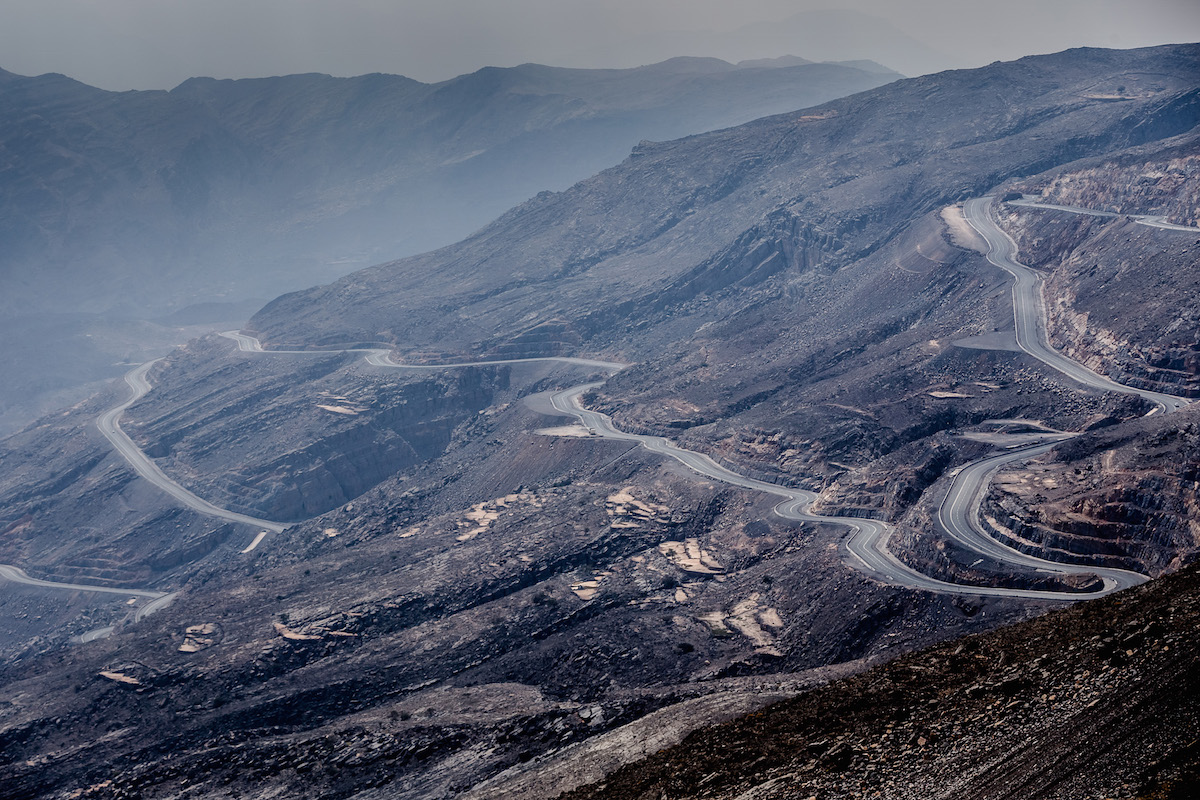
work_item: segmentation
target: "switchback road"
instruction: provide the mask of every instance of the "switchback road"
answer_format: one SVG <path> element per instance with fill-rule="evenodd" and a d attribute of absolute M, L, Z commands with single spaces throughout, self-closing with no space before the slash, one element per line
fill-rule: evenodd
<path fill-rule="evenodd" d="M 593 434 L 604 438 L 638 443 L 648 450 L 674 459 L 698 474 L 727 484 L 784 498 L 773 510 L 781 517 L 794 521 L 830 523 L 848 526 L 852 532 L 842 545 L 859 569 L 886 583 L 937 592 L 964 595 L 1014 597 L 1054 600 L 1074 600 L 1098 597 L 1145 580 L 1144 576 L 1122 571 L 1088 567 L 1081 569 L 1102 577 L 1104 587 L 1093 592 L 1077 593 L 997 587 L 968 586 L 935 579 L 917 571 L 895 557 L 886 546 L 893 530 L 887 523 L 872 519 L 817 515 L 808 511 L 817 496 L 808 490 L 781 486 L 743 476 L 718 464 L 708 456 L 678 447 L 663 437 L 634 434 L 618 430 L 607 415 L 585 408 L 580 401 L 583 394 L 604 384 L 592 383 L 560 391 L 551 395 L 551 403 L 558 412 L 575 417 Z M 1080 572 L 1081 568 L 1026 556 L 989 538 L 988 543 L 989 555 L 1001 561 L 1066 575 Z"/>
<path fill-rule="evenodd" d="M 1049 345 L 1046 335 L 1044 304 L 1042 294 L 1042 279 L 1039 274 L 1016 260 L 1016 244 L 997 224 L 990 212 L 993 197 L 970 199 L 964 205 L 964 215 L 973 228 L 986 240 L 989 246 L 988 261 L 1015 277 L 1012 291 L 1017 344 L 1022 350 L 1080 384 L 1103 391 L 1112 391 L 1139 395 L 1167 412 L 1177 410 L 1191 402 L 1183 398 L 1136 388 L 1117 383 L 1064 356 Z"/>
<path fill-rule="evenodd" d="M 131 395 L 127 400 L 102 414 L 97 420 L 98 429 L 110 442 L 114 448 L 137 474 L 185 506 L 205 515 L 228 521 L 277 532 L 284 530 L 288 524 L 257 518 L 220 508 L 188 491 L 166 475 L 121 429 L 119 423 L 124 412 L 151 389 L 145 375 L 157 360 L 143 364 L 131 371 L 124 377 L 131 390 Z"/>
<path fill-rule="evenodd" d="M 1104 587 L 1089 594 L 960 585 L 931 578 L 902 563 L 886 547 L 892 531 L 886 523 L 870 519 L 816 516 L 809 509 L 816 497 L 814 493 L 748 478 L 724 467 L 705 455 L 678 447 L 665 438 L 621 432 L 606 415 L 586 409 L 579 398 L 604 382 L 581 385 L 551 394 L 549 401 L 555 411 L 575 417 L 595 436 L 634 443 L 679 462 L 703 477 L 782 498 L 774 513 L 789 520 L 843 524 L 852 530 L 843 547 L 859 569 L 882 581 L 911 588 L 953 594 L 1077 600 L 1100 596 L 1144 581 L 1146 577 L 1133 572 L 1096 567 L 1074 567 L 1028 555 L 994 540 L 979 524 L 979 506 L 992 476 L 1003 466 L 1041 455 L 1069 435 L 1006 451 L 963 466 L 939 509 L 938 526 L 959 544 L 996 561 L 1048 573 L 1069 574 L 1083 570 L 1101 576 Z M 1016 341 L 1023 351 L 1079 383 L 1095 389 L 1136 394 L 1155 404 L 1163 413 L 1178 410 L 1190 402 L 1182 398 L 1121 385 L 1059 354 L 1047 342 L 1041 276 L 1016 260 L 1016 243 L 998 227 L 991 215 L 991 197 L 966 201 L 963 214 L 989 245 L 988 261 L 1011 274 Z M 151 388 L 145 376 L 155 362 L 147 362 L 125 375 L 132 392 L 130 398 L 100 416 L 97 426 L 136 473 L 189 508 L 205 515 L 262 528 L 242 554 L 253 551 L 269 531 L 281 532 L 287 525 L 222 509 L 194 495 L 166 476 L 119 427 L 120 415 Z M 247 353 L 321 355 L 339 352 L 361 352 L 368 363 L 381 368 L 420 371 L 495 365 L 556 362 L 615 373 L 629 365 L 623 363 L 568 357 L 504 359 L 436 364 L 405 364 L 392 361 L 385 348 L 353 348 L 345 350 L 265 350 L 256 338 L 234 331 L 221 333 Z M 136 620 L 169 603 L 173 594 L 32 579 L 16 567 L 0 565 L 0 578 L 20 583 L 72 591 L 96 591 L 152 598 L 137 613 Z M 1017 200 L 1017 204 L 1105 216 L 1113 214 Z M 1138 222 L 1160 228 L 1196 231 L 1151 217 L 1139 217 Z M 109 634 L 108 628 L 85 634 L 84 640 Z"/>
<path fill-rule="evenodd" d="M 1028 197 L 1017 200 L 1007 201 L 1009 205 L 1055 210 L 1078 214 L 1101 217 L 1126 217 L 1139 224 L 1166 230 L 1185 232 L 1196 234 L 1200 232 L 1200 228 L 1181 225 L 1167 222 L 1164 215 L 1152 215 L 1120 214 L 1074 206 L 1059 205 L 1039 202 Z"/>

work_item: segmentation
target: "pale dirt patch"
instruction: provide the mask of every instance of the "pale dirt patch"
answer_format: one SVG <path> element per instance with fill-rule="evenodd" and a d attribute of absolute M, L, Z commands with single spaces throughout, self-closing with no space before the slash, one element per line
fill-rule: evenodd
<path fill-rule="evenodd" d="M 324 536 L 331 538 L 338 536 L 340 532 L 335 528 L 325 528 L 323 531 Z"/>
<path fill-rule="evenodd" d="M 796 122 L 812 122 L 821 121 L 837 117 L 839 113 L 835 110 L 829 110 L 817 114 L 805 115 L 796 118 Z"/>
<path fill-rule="evenodd" d="M 939 399 L 961 399 L 973 397 L 972 395 L 959 392 L 945 391 L 930 391 L 927 395 Z"/>
<path fill-rule="evenodd" d="M 540 435 L 573 438 L 585 438 L 594 435 L 590 430 L 583 426 L 578 424 L 538 429 L 536 433 Z"/>
<path fill-rule="evenodd" d="M 486 532 L 496 520 L 498 520 L 503 512 L 519 505 L 526 505 L 540 510 L 543 506 L 542 500 L 532 493 L 515 493 L 488 501 L 477 503 L 464 513 L 464 520 L 457 523 L 460 528 L 467 529 L 455 538 L 460 542 L 466 542 Z"/>
<path fill-rule="evenodd" d="M 321 404 L 317 404 L 317 408 L 330 412 L 344 415 L 353 416 L 358 415 L 361 411 L 344 406 L 338 406 Z"/>
<path fill-rule="evenodd" d="M 599 593 L 602 582 L 613 574 L 611 571 L 603 571 L 595 574 L 591 580 L 580 581 L 571 584 L 571 589 L 581 600 L 588 601 L 592 599 Z"/>
<path fill-rule="evenodd" d="M 732 635 L 732 631 L 725 624 L 726 616 L 723 611 L 711 611 L 698 615 L 697 619 L 709 627 L 710 633 L 716 636 L 728 636 Z"/>
<path fill-rule="evenodd" d="M 204 623 L 186 627 L 184 641 L 177 650 L 180 652 L 191 653 L 198 652 L 216 643 L 217 626 L 213 623 Z"/>
<path fill-rule="evenodd" d="M 274 625 L 276 632 L 285 639 L 300 641 L 305 640 L 317 640 L 321 638 L 320 636 L 300 633 L 293 631 L 284 624 L 276 622 Z"/>
<path fill-rule="evenodd" d="M 948 229 L 952 243 L 961 248 L 972 250 L 985 254 L 988 252 L 988 246 L 983 239 L 966 220 L 960 207 L 955 205 L 944 208 L 941 213 L 941 219 Z"/>
<path fill-rule="evenodd" d="M 673 541 L 662 542 L 658 546 L 659 551 L 672 563 L 684 571 L 696 574 L 709 575 L 717 575 L 724 572 L 724 568 L 714 556 L 700 546 L 698 540 L 694 538 L 689 538 L 683 542 Z"/>
<path fill-rule="evenodd" d="M 689 596 L 685 590 L 681 587 L 676 589 L 674 597 L 675 603 L 682 604 L 688 601 Z"/>
<path fill-rule="evenodd" d="M 1011 448 L 1048 439 L 1044 432 L 1010 433 L 969 431 L 959 434 L 960 438 L 992 445 L 1003 448 Z"/>
<path fill-rule="evenodd" d="M 99 675 L 113 681 L 131 685 L 141 685 L 141 682 L 137 679 L 120 672 L 104 670 L 99 672 Z"/>
<path fill-rule="evenodd" d="M 873 419 L 877 419 L 877 416 L 873 413 L 857 407 L 834 403 L 827 403 L 825 405 L 858 414 Z"/>
<path fill-rule="evenodd" d="M 365 407 L 352 401 L 347 397 L 327 391 L 321 391 L 318 396 L 325 402 L 315 404 L 317 408 L 333 413 L 349 416 L 357 415 L 366 409 Z"/>
<path fill-rule="evenodd" d="M 762 624 L 772 628 L 782 628 L 784 624 L 776 609 L 770 607 L 760 612 L 759 619 Z"/>
<path fill-rule="evenodd" d="M 754 644 L 758 652 L 769 655 L 783 655 L 775 646 L 775 638 L 760 626 L 761 616 L 759 609 L 761 594 L 753 593 L 750 597 L 737 603 L 725 621 Z M 774 609 L 767 609 L 773 613 L 773 621 L 778 619 L 778 627 L 782 627 L 782 621 Z"/>
<path fill-rule="evenodd" d="M 262 530 L 255 536 L 248 546 L 241 551 L 240 552 L 244 554 L 254 551 L 268 534 L 268 530 Z"/>
<path fill-rule="evenodd" d="M 627 487 L 606 498 L 606 512 L 612 521 L 610 523 L 613 528 L 637 528 L 649 523 L 661 523 L 665 524 L 670 522 L 670 510 L 666 506 L 637 500 L 631 492 L 632 487 Z"/>
<path fill-rule="evenodd" d="M 599 592 L 599 581 L 592 580 L 573 583 L 571 589 L 581 600 L 588 601 L 594 598 Z"/>
<path fill-rule="evenodd" d="M 628 487 L 627 487 L 608 497 L 606 502 L 614 504 L 620 504 L 634 502 L 635 500 Z"/>

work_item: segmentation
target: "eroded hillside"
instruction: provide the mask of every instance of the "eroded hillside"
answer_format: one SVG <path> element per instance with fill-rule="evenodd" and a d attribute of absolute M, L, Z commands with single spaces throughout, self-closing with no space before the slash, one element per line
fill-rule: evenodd
<path fill-rule="evenodd" d="M 0 711 L 0 778 L 30 795 L 170 797 L 183 791 L 397 797 L 499 796 L 499 787 L 547 797 L 676 741 L 707 721 L 735 715 L 922 645 L 1041 614 L 1098 583 L 1092 575 L 1051 576 L 946 544 L 933 520 L 955 474 L 969 462 L 1032 441 L 1080 433 L 1060 455 L 1025 468 L 1044 487 L 1094 463 L 1092 494 L 1144 478 L 1142 498 L 1176 456 L 1191 453 L 1194 409 L 1149 418 L 1150 400 L 1083 387 L 1016 347 L 1009 277 L 985 259 L 957 201 L 1007 187 L 1005 181 L 1192 131 L 1200 120 L 1194 77 L 1200 50 L 1183 46 L 1122 53 L 1084 50 L 924 78 L 723 132 L 639 148 L 627 162 L 559 194 L 538 196 L 463 243 L 274 301 L 252 320 L 267 346 L 393 344 L 388 359 L 426 364 L 498 356 L 588 355 L 635 363 L 621 371 L 594 363 L 494 365 L 410 378 L 353 354 L 257 354 L 215 337 L 169 357 L 150 374 L 155 388 L 125 413 L 127 431 L 181 484 L 200 494 L 311 518 L 260 540 L 240 525 L 200 561 L 151 574 L 157 587 L 181 590 L 171 606 L 135 624 L 114 612 L 114 635 L 69 649 L 60 635 L 14 651 L 0 676 L 12 699 Z M 946 747 L 1026 689 L 999 641 L 944 656 L 953 680 L 978 682 L 964 720 L 939 717 L 930 701 L 944 695 L 918 660 L 914 678 L 859 679 L 895 716 L 879 722 L 863 704 L 817 721 L 864 720 L 861 741 L 832 729 L 797 750 L 763 736 L 755 745 L 816 772 L 817 790 L 885 787 L 871 743 L 903 740 L 914 765 L 931 741 Z M 779 498 L 700 475 L 680 462 L 574 423 L 548 393 L 583 383 L 585 406 L 609 412 L 619 429 L 667 436 L 743 475 L 820 490 L 818 509 L 894 521 L 894 549 L 909 565 L 944 579 L 1004 587 L 996 597 L 937 592 L 867 575 L 846 551 L 846 529 L 833 521 L 790 522 L 772 511 Z M 19 487 L 23 512 L 4 542 L 17 555 L 55 543 L 46 520 L 84 513 L 87 488 L 121 470 L 86 433 Z M 1046 690 L 1028 696 L 1029 719 L 1050 729 L 1135 673 L 1099 671 L 1104 635 L 1064 668 L 1037 663 Z M 1186 562 L 1195 551 L 1185 505 L 1152 524 L 1126 520 L 1116 537 L 1143 537 L 1114 560 L 1155 572 Z M 54 435 L 84 429 L 104 399 L 24 434 L 3 456 L 17 476 Z M 144 486 L 125 474 L 125 493 L 94 519 L 104 548 L 127 542 L 122 505 L 141 509 Z M 696 775 L 698 792 L 723 792 L 756 763 L 737 752 L 734 773 Z M 1088 323 L 1134 336 L 1098 286 Z M 1094 87 L 1151 70 L 1163 79 L 1117 100 Z M 1179 647 L 1176 631 L 1144 631 L 1136 647 Z M 46 625 L 92 619 L 75 607 L 47 609 Z M 149 527 L 131 552 L 144 565 L 157 553 Z M 1013 496 L 1038 505 L 1040 489 L 1027 481 Z M 1196 479 L 1185 469 L 1169 476 L 1182 491 Z M 1093 611 L 1062 618 L 1099 629 Z M 927 776 L 932 786 L 958 762 L 945 761 Z M 1051 600 L 1019 595 L 1030 587 L 1058 592 Z M 1152 461 L 1130 455 L 1158 440 Z"/>

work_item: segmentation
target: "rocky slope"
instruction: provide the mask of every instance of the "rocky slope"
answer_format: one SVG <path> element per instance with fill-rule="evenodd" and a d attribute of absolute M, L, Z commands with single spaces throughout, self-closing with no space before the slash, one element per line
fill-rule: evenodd
<path fill-rule="evenodd" d="M 188 345 L 172 357 L 171 365 L 149 375 L 156 389 L 128 413 L 125 428 L 167 472 L 219 505 L 269 519 L 291 521 L 308 519 L 346 503 L 392 475 L 436 459 L 449 446 L 456 430 L 485 410 L 511 400 L 510 369 L 477 369 L 413 375 L 364 374 L 358 354 L 276 358 L 238 353 L 227 339 L 212 336 Z"/>
<path fill-rule="evenodd" d="M 1047 272 L 1048 327 L 1053 344 L 1073 358 L 1126 383 L 1187 396 L 1200 395 L 1200 338 L 1196 308 L 1200 307 L 1200 286 L 1194 270 L 1200 233 L 1156 230 L 1124 218 L 1096 217 L 1044 209 L 1007 206 L 1004 221 L 1030 264 Z M 1172 202 L 1182 209 L 1197 181 L 1185 176 L 1199 142 L 1195 136 L 1183 136 L 1158 146 L 1137 148 L 1121 154 L 1120 161 L 1094 166 L 1087 161 L 1018 183 L 1017 189 L 1047 200 L 1125 214 L 1166 214 Z"/>
<path fill-rule="evenodd" d="M 457 443 L 459 463 L 474 465 L 450 480 L 435 468 L 405 475 L 337 510 L 273 537 L 251 554 L 226 554 L 198 568 L 174 606 L 107 640 L 6 662 L 0 776 L 9 790 L 40 797 L 80 790 L 82 797 L 168 797 L 187 787 L 214 797 L 273 791 L 344 797 L 377 785 L 391 798 L 450 797 L 499 772 L 596 736 L 660 708 L 691 700 L 691 714 L 661 735 L 677 738 L 715 714 L 744 711 L 908 646 L 1026 616 L 1044 606 L 995 601 L 969 603 L 876 585 L 844 567 L 836 551 L 837 532 L 771 522 L 769 501 L 702 482 L 620 444 L 533 434 L 543 420 L 517 404 Z"/>
<path fill-rule="evenodd" d="M 850 797 L 999 799 L 1127 797 L 1180 799 L 1193 796 L 1200 783 L 1200 757 L 1194 736 L 1200 717 L 1195 629 L 1200 622 L 1200 575 L 1194 567 L 1158 582 L 981 636 L 974 636 L 901 658 L 856 677 L 830 685 L 727 724 L 692 735 L 685 742 L 618 771 L 593 786 L 570 793 L 567 798 L 763 798 Z"/>
<path fill-rule="evenodd" d="M 1049 456 L 1018 470 L 1000 472 L 984 505 L 984 515 L 999 537 L 1031 551 L 1055 553 L 1060 560 L 1102 560 L 1109 564 L 1159 574 L 1172 571 L 1192 559 L 1200 547 L 1200 440 L 1196 413 L 1182 413 L 1172 418 L 1150 418 L 1106 428 L 1060 446 Z"/>
<path fill-rule="evenodd" d="M 711 715 L 731 715 L 918 646 L 1041 614 L 1053 603 L 941 596 L 873 582 L 844 561 L 837 525 L 787 524 L 771 513 L 772 499 L 699 479 L 680 465 L 546 418 L 543 390 L 597 379 L 586 370 L 529 366 L 403 380 L 340 356 L 243 356 L 216 339 L 169 357 L 152 376 L 161 391 L 128 410 L 128 429 L 183 482 L 205 493 L 235 486 L 263 507 L 303 509 L 309 493 L 322 513 L 243 552 L 250 531 L 238 531 L 194 566 L 156 575 L 160 587 L 182 590 L 173 606 L 104 640 L 69 650 L 53 640 L 9 650 L 0 678 L 10 700 L 0 710 L 0 780 L 29 795 L 170 797 L 190 789 L 213 797 L 309 791 L 329 796 L 449 797 L 511 784 L 545 795 L 573 787 L 565 776 L 600 774 L 642 750 L 626 721 L 665 746 Z M 1083 391 L 1013 348 L 1008 281 L 976 251 L 954 203 L 1006 180 L 1188 132 L 1200 122 L 1194 77 L 1200 49 L 1182 46 L 1130 52 L 1077 51 L 911 81 L 732 130 L 638 149 L 629 161 L 561 194 L 539 196 L 461 244 L 274 301 L 253 320 L 271 344 L 395 341 L 401 358 L 576 352 L 638 361 L 585 398 L 627 428 L 666 434 L 748 473 L 823 489 L 822 504 L 899 521 L 906 555 L 922 567 L 989 581 L 1038 581 L 939 547 L 927 519 L 954 468 L 1033 429 L 1095 430 L 1072 464 L 1127 446 L 1113 464 L 1144 464 L 1147 491 L 1175 454 L 1191 453 L 1190 434 L 1160 444 L 1155 462 L 1135 460 L 1160 423 L 1136 397 Z M 67 453 L 39 473 L 27 465 L 67 422 L 46 419 L 5 462 L 35 513 L 7 535 L 13 553 L 55 542 L 41 520 L 81 504 L 96 475 Z M 1081 660 L 1080 678 L 1051 670 L 1046 701 L 1029 699 L 1049 725 L 1128 674 L 1101 674 Z M 1191 511 L 1181 508 L 1176 518 L 1121 529 L 1144 540 L 1124 554 L 1164 569 L 1195 553 L 1178 525 Z M 909 708 L 904 741 L 953 743 L 953 723 L 936 718 L 920 677 L 880 699 Z M 1014 686 L 992 645 L 950 664 L 989 704 Z M 359 487 L 398 470 L 347 503 L 329 466 L 338 442 L 353 444 Z M 1149 70 L 1165 77 L 1155 92 L 1115 101 L 1087 88 Z M 424 424 L 435 434 L 417 459 L 396 458 Z M 829 757 L 875 774 L 848 744 Z M 1128 478 L 1112 469 L 1089 492 Z M 716 776 L 703 785 L 721 791 L 735 780 Z M 1186 470 L 1169 476 L 1182 490 L 1193 479 Z M 575 751 L 589 760 L 581 772 L 568 766 Z M 536 789 L 541 766 L 558 777 Z M 1129 423 L 1130 439 L 1105 438 Z M 147 534 L 137 558 L 155 552 Z"/>
<path fill-rule="evenodd" d="M 1036 188 L 1038 198 L 1044 202 L 1059 205 L 1074 206 L 1121 214 L 1141 214 L 1162 215 L 1168 222 L 1188 226 L 1200 226 L 1200 157 L 1196 153 L 1195 139 L 1187 139 L 1178 145 L 1156 153 L 1148 160 L 1143 153 L 1129 153 L 1119 160 L 1105 162 L 1097 166 L 1056 174 L 1053 179 Z"/>
<path fill-rule="evenodd" d="M 635 353 L 658 353 L 660 342 L 633 328 L 654 308 L 658 317 L 699 317 L 689 335 L 717 309 L 698 306 L 720 300 L 721 289 L 774 288 L 811 272 L 816 279 L 873 253 L 918 218 L 956 200 L 984 192 L 1009 177 L 1032 174 L 1069 161 L 1191 131 L 1198 121 L 1193 48 L 1169 50 L 1078 51 L 905 81 L 799 112 L 674 142 L 639 147 L 627 161 L 561 193 L 538 196 L 461 243 L 429 254 L 359 272 L 331 285 L 279 298 L 254 317 L 251 324 L 274 342 L 391 341 L 404 348 L 461 347 L 481 352 L 554 318 L 568 321 L 586 341 L 615 342 Z M 1119 103 L 1086 97 L 1081 87 L 1099 74 L 1116 77 L 1145 68 L 1163 71 L 1159 91 Z"/>
<path fill-rule="evenodd" d="M 433 85 L 398 76 L 372 75 L 343 79 L 311 74 L 242 81 L 190 80 L 170 91 L 108 93 L 55 74 L 29 78 L 0 71 L 0 311 L 4 316 L 0 362 L 9 378 L 0 396 L 0 423 L 9 431 L 46 407 L 39 398 L 121 372 L 113 364 L 184 341 L 192 334 L 177 329 L 188 322 L 238 324 L 268 297 L 345 274 L 369 264 L 458 240 L 542 189 L 560 189 L 622 159 L 642 139 L 670 138 L 740 123 L 886 83 L 897 74 L 842 65 L 776 62 L 740 67 L 713 59 L 681 59 L 636 69 L 588 71 L 529 65 L 508 69 L 488 69 Z M 138 330 L 143 341 L 130 343 L 129 329 Z"/>
<path fill-rule="evenodd" d="M 94 311 L 130 305 L 166 309 L 210 299 L 243 299 L 333 277 L 391 254 L 418 251 L 459 238 L 540 189 L 563 187 L 621 158 L 640 138 L 679 137 L 874 86 L 893 77 L 835 65 L 761 66 L 742 69 L 714 59 L 683 59 L 631 70 L 566 70 L 536 65 L 485 70 L 438 84 L 424 84 L 398 76 L 372 75 L 346 79 L 307 75 L 237 81 L 191 79 L 171 91 L 109 93 L 54 75 L 31 78 L 0 72 L 0 104 L 7 122 L 0 136 L 5 179 L 0 185 L 4 224 L 0 271 L 11 290 L 5 293 L 6 312 L 45 308 Z M 153 273 L 156 286 L 140 279 Z"/>

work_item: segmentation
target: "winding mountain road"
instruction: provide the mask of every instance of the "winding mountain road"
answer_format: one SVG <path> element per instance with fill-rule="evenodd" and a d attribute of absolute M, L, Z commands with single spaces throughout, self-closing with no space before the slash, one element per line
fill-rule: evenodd
<path fill-rule="evenodd" d="M 1089 567 L 1083 569 L 1102 578 L 1103 588 L 1090 592 L 1069 592 L 963 585 L 931 578 L 900 561 L 887 547 L 892 531 L 892 526 L 878 520 L 813 514 L 809 510 L 817 495 L 807 490 L 781 486 L 743 476 L 722 466 L 706 455 L 678 447 L 663 437 L 627 433 L 618 429 L 607 415 L 582 406 L 581 396 L 603 383 L 591 383 L 553 393 L 550 398 L 553 408 L 565 415 L 575 416 L 592 434 L 605 438 L 638 443 L 649 451 L 674 459 L 701 476 L 739 487 L 784 498 L 773 510 L 780 517 L 794 521 L 842 524 L 852 529 L 842 546 L 860 570 L 883 582 L 915 589 L 962 595 L 1013 597 L 1050 600 L 1074 600 L 1094 598 L 1145 581 L 1145 576 L 1123 571 Z M 1001 561 L 1064 575 L 1078 573 L 1081 568 L 1027 556 L 988 537 L 986 551 L 978 551 Z M 1031 457 L 1037 448 L 1049 449 L 1053 444 L 1026 448 L 1025 457 Z M 970 539 L 963 543 L 976 550 Z"/>
<path fill-rule="evenodd" d="M 1012 291 L 1017 344 L 1023 351 L 1082 385 L 1100 390 L 1135 394 L 1158 406 L 1162 411 L 1175 411 L 1189 404 L 1190 400 L 1170 395 L 1136 388 L 1117 383 L 1066 357 L 1050 346 L 1047 340 L 1041 275 L 1016 260 L 1016 243 L 998 225 L 990 213 L 992 197 L 969 199 L 964 205 L 964 215 L 970 225 L 985 239 L 989 246 L 988 261 L 1015 277 Z"/>
<path fill-rule="evenodd" d="M 391 361 L 389 349 L 377 348 L 354 348 L 339 350 L 264 349 L 257 338 L 233 330 L 219 334 L 234 341 L 242 352 L 302 355 L 328 355 L 338 353 L 363 353 L 366 362 L 374 366 L 409 371 L 435 371 L 459 368 L 552 362 L 603 370 L 618 371 L 630 365 L 625 363 L 561 356 L 540 357 L 426 364 L 411 364 Z"/>
<path fill-rule="evenodd" d="M 258 518 L 224 509 L 200 498 L 167 476 L 120 428 L 119 421 L 124 412 L 151 389 L 146 377 L 147 372 L 159 360 L 155 360 L 141 365 L 128 373 L 124 378 L 132 391 L 127 400 L 102 414 L 97 420 L 97 427 L 135 472 L 183 505 L 202 514 L 224 520 L 277 532 L 284 530 L 288 524 Z"/>
<path fill-rule="evenodd" d="M 1082 593 L 966 586 L 933 579 L 908 567 L 887 549 L 890 527 L 876 520 L 818 516 L 808 511 L 816 495 L 804 490 L 786 488 L 738 475 L 704 455 L 677 447 L 664 438 L 626 433 L 616 428 L 607 416 L 582 407 L 581 395 L 602 384 L 590 384 L 555 393 L 550 401 L 558 411 L 575 416 L 591 433 L 606 438 L 635 442 L 652 451 L 675 459 L 698 474 L 736 486 L 786 498 L 774 510 L 781 517 L 802 521 L 837 522 L 853 528 L 843 546 L 863 569 L 879 579 L 916 588 L 949 593 L 1073 600 L 1099 596 L 1144 582 L 1148 577 L 1131 571 L 1092 566 L 1069 565 L 1032 556 L 997 541 L 979 523 L 980 506 L 993 475 L 1002 467 L 1039 456 L 1073 435 L 1067 434 L 984 458 L 961 467 L 939 508 L 938 526 L 951 539 L 979 555 L 1003 563 L 1051 574 L 1070 575 L 1083 571 L 1100 576 L 1104 585 L 1100 590 Z M 1119 384 L 1062 355 L 1050 346 L 1046 334 L 1041 276 L 1016 260 L 1017 245 L 997 224 L 991 214 L 992 196 L 969 200 L 964 206 L 964 216 L 989 245 L 988 261 L 1013 276 L 1013 308 L 1017 342 L 1022 350 L 1082 385 L 1099 390 L 1135 394 L 1152 403 L 1162 412 L 1171 413 L 1191 403 L 1187 399 Z M 1162 227 L 1157 219 L 1146 219 L 1145 224 Z"/>
<path fill-rule="evenodd" d="M 1141 225 L 1167 230 L 1194 233 L 1200 233 L 1200 228 L 1170 223 L 1166 221 L 1165 215 L 1154 215 L 1120 214 L 1074 206 L 1052 204 L 1039 202 L 1024 196 L 1022 199 L 1006 201 L 1010 205 L 1061 211 L 1091 216 L 1116 218 L 1121 217 L 1126 217 Z"/>
<path fill-rule="evenodd" d="M 586 429 L 599 437 L 633 443 L 677 461 L 703 477 L 782 498 L 773 511 L 786 520 L 843 524 L 852 530 L 841 546 L 858 568 L 880 581 L 922 590 L 963 595 L 1015 597 L 1054 600 L 1077 600 L 1097 597 L 1146 581 L 1146 576 L 1125 570 L 1067 565 L 1027 555 L 992 538 L 979 523 L 980 504 L 993 475 L 1003 466 L 1043 454 L 1072 435 L 1066 434 L 983 458 L 961 467 L 939 509 L 938 525 L 948 537 L 982 556 L 1018 567 L 1062 575 L 1084 571 L 1101 576 L 1103 588 L 1090 592 L 1064 592 L 955 584 L 926 576 L 900 561 L 887 547 L 893 529 L 884 522 L 861 518 L 820 516 L 809 510 L 817 495 L 807 490 L 784 487 L 740 475 L 703 454 L 680 448 L 664 437 L 633 434 L 619 430 L 607 415 L 583 407 L 581 396 L 605 382 L 593 382 L 548 394 L 552 410 L 577 418 Z M 1063 356 L 1047 343 L 1041 275 L 1016 260 L 1016 243 L 1000 229 L 991 214 L 991 196 L 966 201 L 963 216 L 989 245 L 988 260 L 1014 277 L 1012 294 L 1017 342 L 1021 350 L 1090 389 L 1137 394 L 1168 414 L 1190 404 L 1187 399 L 1121 385 Z M 146 376 L 154 361 L 136 367 L 125 376 L 132 396 L 97 418 L 98 428 L 136 473 L 187 507 L 205 515 L 262 529 L 241 553 L 252 552 L 269 532 L 282 532 L 288 525 L 225 510 L 201 499 L 169 478 L 119 427 L 121 414 L 151 389 Z M 555 362 L 615 373 L 629 366 L 625 363 L 569 357 L 521 358 L 435 364 L 394 363 L 387 348 L 353 348 L 345 350 L 265 350 L 258 339 L 233 330 L 220 334 L 236 342 L 240 352 L 323 356 L 339 352 L 361 352 L 368 363 L 381 368 L 416 371 L 543 362 Z M 151 599 L 135 615 L 136 621 L 171 602 L 174 593 L 37 580 L 16 567 L 0 564 L 0 579 L 61 590 L 102 592 Z M 1016 200 L 1017 204 L 1112 217 L 1107 213 Z M 1155 227 L 1195 231 L 1148 216 L 1136 220 Z M 108 635 L 113 629 L 104 628 L 84 634 L 82 642 Z"/>

